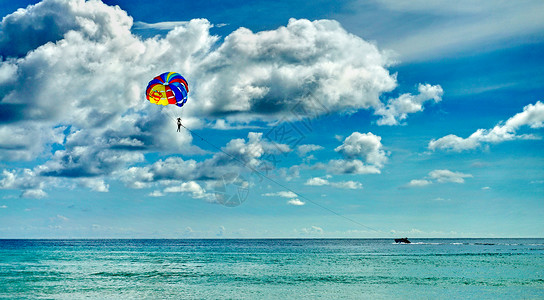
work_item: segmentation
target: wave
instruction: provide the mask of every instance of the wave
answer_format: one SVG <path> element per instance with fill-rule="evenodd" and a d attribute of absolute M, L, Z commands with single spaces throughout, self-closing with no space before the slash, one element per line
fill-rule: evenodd
<path fill-rule="evenodd" d="M 533 243 L 504 243 L 482 242 L 413 242 L 409 244 L 399 243 L 392 242 L 392 244 L 407 245 L 455 245 L 460 246 L 464 245 L 475 246 L 544 246 L 544 243 L 537 244 Z"/>

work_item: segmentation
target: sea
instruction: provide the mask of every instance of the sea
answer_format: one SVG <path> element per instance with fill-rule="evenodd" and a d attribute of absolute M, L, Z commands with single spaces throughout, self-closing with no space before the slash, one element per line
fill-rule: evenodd
<path fill-rule="evenodd" d="M 391 239 L 120 239 L 14 240 L 2 239 L 0 243 L 0 299 L 416 299 L 544 299 L 544 239 L 413 239 L 411 244 L 397 244 Z"/>

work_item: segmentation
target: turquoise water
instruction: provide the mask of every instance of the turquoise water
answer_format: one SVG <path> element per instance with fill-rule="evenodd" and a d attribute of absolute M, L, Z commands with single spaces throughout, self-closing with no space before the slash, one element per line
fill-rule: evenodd
<path fill-rule="evenodd" d="M 389 239 L 253 239 L 247 240 L 0 240 L 0 298 L 95 299 L 351 299 L 498 299 L 544 299 L 544 239 L 414 239 L 412 244 L 395 244 Z"/>

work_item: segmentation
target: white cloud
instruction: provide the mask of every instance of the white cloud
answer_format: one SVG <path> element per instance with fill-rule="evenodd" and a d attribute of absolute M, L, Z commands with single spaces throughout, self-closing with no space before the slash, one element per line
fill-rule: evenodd
<path fill-rule="evenodd" d="M 192 145 L 192 137 L 187 131 L 177 132 L 171 117 L 181 114 L 178 107 L 161 107 L 147 103 L 142 94 L 149 80 L 166 70 L 180 71 L 190 83 L 189 101 L 183 108 L 185 122 L 196 127 L 225 118 L 229 126 L 248 125 L 251 120 L 273 121 L 300 118 L 313 118 L 328 113 L 353 112 L 359 109 L 378 109 L 383 106 L 379 96 L 396 88 L 396 75 L 389 72 L 390 58 L 373 44 L 347 32 L 338 22 L 329 20 L 289 20 L 288 24 L 273 30 L 254 33 L 242 27 L 222 39 L 209 33 L 213 25 L 205 19 L 195 19 L 185 22 L 149 24 L 139 23 L 140 27 L 169 30 L 165 35 L 145 38 L 132 34 L 133 19 L 117 6 L 108 6 L 100 1 L 82 1 L 46 0 L 2 18 L 0 26 L 0 160 L 31 160 L 41 156 L 47 161 L 34 169 L 33 184 L 16 186 L 27 196 L 45 197 L 44 184 L 54 182 L 56 178 L 80 180 L 81 184 L 97 191 L 107 191 L 106 177 L 119 179 L 136 188 L 148 187 L 158 180 L 192 181 L 207 178 L 215 179 L 224 173 L 243 169 L 228 155 L 217 153 L 203 162 L 167 158 L 146 166 L 135 166 L 145 160 L 144 154 L 152 152 L 168 155 L 175 153 L 197 154 L 204 152 Z M 231 141 L 222 149 L 254 169 L 262 167 L 264 154 L 285 153 L 293 150 L 289 146 L 265 141 L 260 133 L 251 133 L 246 141 L 240 138 Z M 378 138 L 378 149 L 362 149 L 360 158 L 349 158 L 324 165 L 331 173 L 379 173 L 386 160 Z M 371 146 L 373 135 L 369 132 L 367 146 Z M 346 149 L 343 155 L 357 156 Z M 300 153 L 311 149 L 302 147 Z"/>
<path fill-rule="evenodd" d="M 98 2 L 94 2 L 83 4 L 83 1 L 43 1 L 37 4 L 27 7 L 27 9 L 19 9 L 15 12 L 9 15 L 4 17 L 0 26 L 2 33 L 0 37 L 0 53 L 5 56 L 14 56 L 19 57 L 24 56 L 28 52 L 48 42 L 55 42 L 62 39 L 64 34 L 70 30 L 77 31 L 84 31 L 93 26 L 88 23 L 89 16 L 104 8 Z M 124 13 L 124 19 L 110 20 L 121 26 L 127 27 L 127 15 L 118 8 L 115 14 L 110 15 L 114 18 Z M 44 26 L 44 22 L 48 22 L 47 26 Z M 34 37 L 32 38 L 20 38 L 22 37 Z M 113 7 L 109 10 L 116 10 Z M 98 36 L 101 33 L 95 32 Z"/>
<path fill-rule="evenodd" d="M 72 126 L 72 134 L 82 130 L 91 141 L 102 139 L 112 148 L 127 150 L 181 150 L 190 145 L 190 135 L 184 132 L 175 134 L 175 126 L 163 113 L 170 109 L 159 109 L 150 105 L 140 96 L 148 80 L 167 67 L 154 65 L 153 61 L 158 62 L 165 61 L 161 56 L 170 55 L 156 50 L 169 39 L 165 38 L 159 41 L 152 39 L 143 40 L 131 34 L 132 19 L 117 7 L 110 7 L 98 1 L 73 1 L 47 0 L 5 17 L 1 23 L 0 54 L 5 59 L 0 62 L 1 74 L 9 73 L 13 76 L 0 76 L 0 89 L 2 93 L 0 123 L 10 122 L 0 129 L 11 132 L 9 141 L 3 141 L 4 133 L 0 131 L 0 157 L 7 160 L 33 159 L 44 151 L 46 145 L 62 142 L 63 136 L 58 124 L 68 124 Z M 186 26 L 185 33 L 178 31 L 178 35 L 192 35 L 202 30 L 206 33 L 209 27 L 206 21 L 196 20 Z M 206 34 L 203 34 L 201 43 L 206 43 Z M 216 40 L 208 35 L 210 43 Z M 179 55 L 182 59 L 188 56 Z"/>
<path fill-rule="evenodd" d="M 290 199 L 287 202 L 288 205 L 301 206 L 305 205 L 306 203 L 297 198 L 297 194 L 291 191 L 279 191 L 281 192 L 272 193 L 268 193 L 262 194 L 262 196 L 273 197 L 281 197 Z"/>
<path fill-rule="evenodd" d="M 100 145 L 84 145 L 86 146 L 67 147 L 67 150 L 59 150 L 55 152 L 49 161 L 42 165 L 37 167 L 38 174 L 43 176 L 62 177 L 74 178 L 83 177 L 108 175 L 117 170 L 134 163 L 143 161 L 144 157 L 142 153 L 106 149 L 107 145 L 102 146 Z"/>
<path fill-rule="evenodd" d="M 281 192 L 271 193 L 266 193 L 261 195 L 264 196 L 270 197 L 274 196 L 277 196 L 287 198 L 296 198 L 297 196 L 298 195 L 291 191 L 279 191 Z"/>
<path fill-rule="evenodd" d="M 300 230 L 301 234 L 308 235 L 321 235 L 325 232 L 324 231 L 321 227 L 316 226 L 312 226 L 309 228 L 303 228 Z"/>
<path fill-rule="evenodd" d="M 364 134 L 357 132 L 353 132 L 350 136 L 345 139 L 342 145 L 336 148 L 335 151 L 340 153 L 347 159 L 351 159 L 362 158 L 367 163 L 381 168 L 387 160 L 387 153 L 382 149 L 383 147 L 381 143 L 381 137 L 373 134 L 371 132 Z"/>
<path fill-rule="evenodd" d="M 534 129 L 544 127 L 544 104 L 539 101 L 534 104 L 530 104 L 524 107 L 523 111 L 510 118 L 505 123 L 500 123 L 491 129 L 479 129 L 467 138 L 462 138 L 451 134 L 443 137 L 437 140 L 430 140 L 428 148 L 432 150 L 448 150 L 458 152 L 466 150 L 476 149 L 486 143 L 500 143 L 506 141 L 521 139 L 538 139 L 540 138 L 530 134 L 517 135 L 516 133 L 521 127 L 526 126 Z"/>
<path fill-rule="evenodd" d="M 109 185 L 105 183 L 103 179 L 99 178 L 81 178 L 83 179 L 79 179 L 79 183 L 83 186 L 89 188 L 93 191 L 102 192 L 108 192 L 109 190 Z"/>
<path fill-rule="evenodd" d="M 300 171 L 301 167 L 298 165 L 294 165 L 288 168 L 282 168 L 278 169 L 279 176 L 280 176 L 286 180 L 287 181 L 289 181 L 293 179 L 294 178 L 298 178 L 300 175 Z"/>
<path fill-rule="evenodd" d="M 0 208 L 1 209 L 5 209 L 9 207 L 5 205 L 1 205 Z"/>
<path fill-rule="evenodd" d="M 41 189 L 27 189 L 22 192 L 21 197 L 26 198 L 42 198 L 47 197 L 47 193 L 43 190 Z"/>
<path fill-rule="evenodd" d="M 319 150 L 324 149 L 322 146 L 311 144 L 306 144 L 304 145 L 300 145 L 297 147 L 297 151 L 298 155 L 302 157 L 306 156 L 306 154 L 310 152 Z"/>
<path fill-rule="evenodd" d="M 140 189 L 148 187 L 150 183 L 154 181 L 154 174 L 150 170 L 150 166 L 144 167 L 130 167 L 130 168 L 114 172 L 113 175 L 120 180 L 125 183 L 126 186 L 136 189 Z"/>
<path fill-rule="evenodd" d="M 249 125 L 237 122 L 231 123 L 230 123 L 228 118 L 224 119 L 219 119 L 215 120 L 215 122 L 211 128 L 219 130 L 227 130 L 246 129 L 263 129 L 262 127 L 253 125 Z"/>
<path fill-rule="evenodd" d="M 230 173 L 241 173 L 246 172 L 250 169 L 260 170 L 265 169 L 271 169 L 275 167 L 272 164 L 264 160 L 263 156 L 267 154 L 281 154 L 290 152 L 291 150 L 288 145 L 272 142 L 262 138 L 262 133 L 249 132 L 248 134 L 247 141 L 243 139 L 234 139 L 228 142 L 222 149 L 223 152 L 216 153 L 213 157 L 198 164 L 198 170 L 201 178 L 220 178 L 223 174 Z"/>
<path fill-rule="evenodd" d="M 7 16 L 0 25 L 4 33 L 0 41 L 0 54 L 6 58 L 19 57 L 19 61 L 8 59 L 1 62 L 0 72 L 17 76 L 1 76 L 0 86 L 8 89 L 3 104 L 20 105 L 20 120 L 29 117 L 67 123 L 80 127 L 104 126 L 131 108 L 141 113 L 150 106 L 142 100 L 141 93 L 149 79 L 166 69 L 181 70 L 192 86 L 191 100 L 202 105 L 184 107 L 187 116 L 214 118 L 218 116 L 238 115 L 242 118 L 259 119 L 280 118 L 290 113 L 295 104 L 300 104 L 299 115 L 316 116 L 315 105 L 322 105 L 327 109 L 316 114 L 380 106 L 379 95 L 395 89 L 396 79 L 386 68 L 391 61 L 375 45 L 347 32 L 336 21 L 324 20 L 314 21 L 290 19 L 288 25 L 274 30 L 255 33 L 243 28 L 234 31 L 220 43 L 218 37 L 210 35 L 209 30 L 213 25 L 202 19 L 179 22 L 164 22 L 152 24 L 137 22 L 134 27 L 170 30 L 165 36 L 143 39 L 131 34 L 132 18 L 118 7 L 108 6 L 98 1 L 76 1 L 47 0 Z M 158 128 L 166 123 L 159 113 L 154 120 Z M 79 80 L 66 80 L 66 73 Z M 59 90 L 71 97 L 58 97 Z M 23 84 L 12 85 L 15 81 Z"/>
<path fill-rule="evenodd" d="M 353 132 L 350 136 L 345 139 L 342 145 L 336 148 L 335 151 L 341 154 L 345 159 L 330 160 L 327 164 L 319 163 L 315 164 L 314 167 L 320 169 L 326 169 L 329 174 L 377 174 L 381 173 L 381 169 L 387 161 L 388 153 L 383 149 L 383 145 L 381 143 L 381 137 L 375 135 L 370 132 L 365 134 L 357 132 Z"/>
<path fill-rule="evenodd" d="M 165 194 L 159 190 L 154 190 L 154 191 L 148 194 L 148 196 L 153 197 L 163 197 Z"/>
<path fill-rule="evenodd" d="M 22 190 L 21 197 L 30 198 L 43 198 L 47 196 L 47 193 L 44 191 L 45 187 L 51 187 L 56 185 L 55 179 L 49 178 L 40 178 L 33 170 L 27 169 L 21 170 L 3 170 L 1 175 L 0 184 L 0 189 L 15 189 Z"/>
<path fill-rule="evenodd" d="M 164 191 L 166 193 L 189 193 L 193 199 L 204 199 L 212 201 L 214 195 L 209 193 L 197 183 L 193 181 L 188 181 L 190 182 L 185 182 L 180 185 L 172 186 L 165 188 Z"/>
<path fill-rule="evenodd" d="M 375 166 L 366 165 L 361 161 L 356 159 L 350 160 L 346 160 L 340 159 L 342 160 L 332 160 L 324 167 L 328 173 L 335 174 L 379 174 L 381 173 L 380 169 Z M 317 167 L 322 167 L 322 164 L 316 164 Z"/>
<path fill-rule="evenodd" d="M 202 76 L 197 84 L 194 96 L 205 102 L 201 107 L 207 115 L 225 114 L 245 116 L 250 118 L 272 116 L 276 119 L 283 116 L 292 117 L 290 111 L 297 103 L 299 106 L 298 115 L 313 117 L 324 113 L 374 107 L 380 105 L 379 95 L 396 87 L 396 78 L 387 71 L 388 58 L 372 44 L 346 32 L 337 22 L 328 20 L 311 21 L 290 19 L 287 26 L 273 30 L 255 33 L 245 28 L 238 29 L 225 38 L 218 49 L 205 58 L 197 70 Z M 316 106 L 322 108 L 316 111 Z"/>
<path fill-rule="evenodd" d="M 443 93 L 443 89 L 438 85 L 431 86 L 430 84 L 419 84 L 418 89 L 419 95 L 403 94 L 397 98 L 389 100 L 387 104 L 377 109 L 375 113 L 383 117 L 377 121 L 378 125 L 399 125 L 401 121 L 405 120 L 407 118 L 408 114 L 423 111 L 423 106 L 425 102 L 432 100 L 435 102 L 441 101 Z"/>
<path fill-rule="evenodd" d="M 435 170 L 430 172 L 429 175 L 430 178 L 440 183 L 450 182 L 457 183 L 464 183 L 464 178 L 469 178 L 474 177 L 470 174 L 467 174 L 459 172 L 455 172 L 445 169 L 441 169 L 443 170 Z"/>
<path fill-rule="evenodd" d="M 139 167 L 131 167 L 125 170 L 115 172 L 115 175 L 129 187 L 138 188 L 148 187 L 152 182 L 173 180 L 177 181 L 214 180 L 221 179 L 223 175 L 232 173 L 235 174 L 251 171 L 251 168 L 258 170 L 262 168 L 270 168 L 267 162 L 262 159 L 262 156 L 266 154 L 274 154 L 281 150 L 286 151 L 291 151 L 287 145 L 277 143 L 273 143 L 262 139 L 262 134 L 250 132 L 248 135 L 247 141 L 243 139 L 234 139 L 228 142 L 221 152 L 216 153 L 212 157 L 201 162 L 193 160 L 184 160 L 180 157 L 172 156 L 163 160 L 161 159 L 152 164 Z"/>
<path fill-rule="evenodd" d="M 363 187 L 361 183 L 360 182 L 352 181 L 331 182 L 325 179 L 318 177 L 313 177 L 315 178 L 311 178 L 306 181 L 305 185 L 314 186 L 331 186 L 336 188 L 347 189 L 362 189 Z"/>
<path fill-rule="evenodd" d="M 466 174 L 461 172 L 455 172 L 445 169 L 437 169 L 429 172 L 427 177 L 423 179 L 417 179 L 411 180 L 408 186 L 411 187 L 421 187 L 429 185 L 435 183 L 456 183 L 461 184 L 465 182 L 465 178 L 470 178 L 474 177 L 470 174 Z"/>
<path fill-rule="evenodd" d="M 148 23 L 140 21 L 136 22 L 135 21 L 133 28 L 136 29 L 148 29 L 167 30 L 171 30 L 176 28 L 177 27 L 182 27 L 187 25 L 189 23 L 186 21 L 174 21 L 166 22 Z"/>
<path fill-rule="evenodd" d="M 362 189 L 363 187 L 361 183 L 360 182 L 352 181 L 343 181 L 341 182 L 335 182 L 331 183 L 331 186 L 338 188 L 345 189 Z"/>
<path fill-rule="evenodd" d="M 262 139 L 262 134 L 249 132 L 247 140 L 235 138 L 226 144 L 222 151 L 215 154 L 210 158 L 203 161 L 187 160 L 177 156 L 172 156 L 165 159 L 161 159 L 151 164 L 129 168 L 114 172 L 112 176 L 124 182 L 130 188 L 147 188 L 157 185 L 168 185 L 162 192 L 167 193 L 177 192 L 188 193 L 194 198 L 206 200 L 212 202 L 217 202 L 213 194 L 207 192 L 195 181 L 204 181 L 208 189 L 214 189 L 223 184 L 223 180 L 236 180 L 236 185 L 247 188 L 249 183 L 238 175 L 256 170 L 269 169 L 273 168 L 269 163 L 262 159 L 263 155 L 290 150 L 287 145 L 270 142 Z M 279 197 L 292 197 L 294 193 L 284 192 L 274 193 Z M 149 196 L 161 196 L 158 192 Z M 265 194 L 266 197 L 274 194 Z"/>
<path fill-rule="evenodd" d="M 306 203 L 302 201 L 297 198 L 292 198 L 294 199 L 290 199 L 287 203 L 287 204 L 297 206 L 302 206 L 306 204 Z"/>
<path fill-rule="evenodd" d="M 330 183 L 328 180 L 317 177 L 313 177 L 315 178 L 311 178 L 306 181 L 305 185 L 316 186 L 320 186 L 329 185 Z"/>
<path fill-rule="evenodd" d="M 12 124 L 2 125 L 0 120 L 0 160 L 5 161 L 26 161 L 34 159 L 44 152 L 51 145 L 55 143 L 59 144 L 63 144 L 64 137 L 63 130 L 66 128 L 62 127 L 53 128 L 35 123 L 28 122 L 24 124 Z"/>
<path fill-rule="evenodd" d="M 128 74 L 125 63 L 134 62 L 142 53 L 141 42 L 129 33 L 133 21 L 122 9 L 107 6 L 98 1 L 62 1 L 48 0 L 5 17 L 2 22 L 3 33 L 0 51 L 4 57 L 15 56 L 21 57 L 16 61 L 10 59 L 2 62 L 15 63 L 18 74 L 7 82 L 0 82 L 4 90 L 10 82 L 20 83 L 10 87 L 2 100 L 3 104 L 21 105 L 21 118 L 59 122 L 67 121 L 78 126 L 105 123 L 134 104 L 132 99 L 135 78 Z M 112 99 L 122 99 L 125 101 L 112 101 Z M 142 74 L 139 69 L 136 73 Z M 66 74 L 71 74 L 69 79 Z"/>
<path fill-rule="evenodd" d="M 417 187 L 424 186 L 431 184 L 432 182 L 428 180 L 422 179 L 415 179 L 410 181 L 409 186 Z"/>

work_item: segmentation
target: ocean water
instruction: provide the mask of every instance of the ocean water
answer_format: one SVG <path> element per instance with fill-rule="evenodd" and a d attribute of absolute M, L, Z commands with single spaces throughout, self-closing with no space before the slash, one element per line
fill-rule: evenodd
<path fill-rule="evenodd" d="M 395 244 L 392 239 L 251 239 L 235 240 L 229 239 L 207 240 L 0 240 L 0 299 L 276 299 L 527 299 L 544 299 L 544 239 L 414 239 L 412 244 Z"/>

